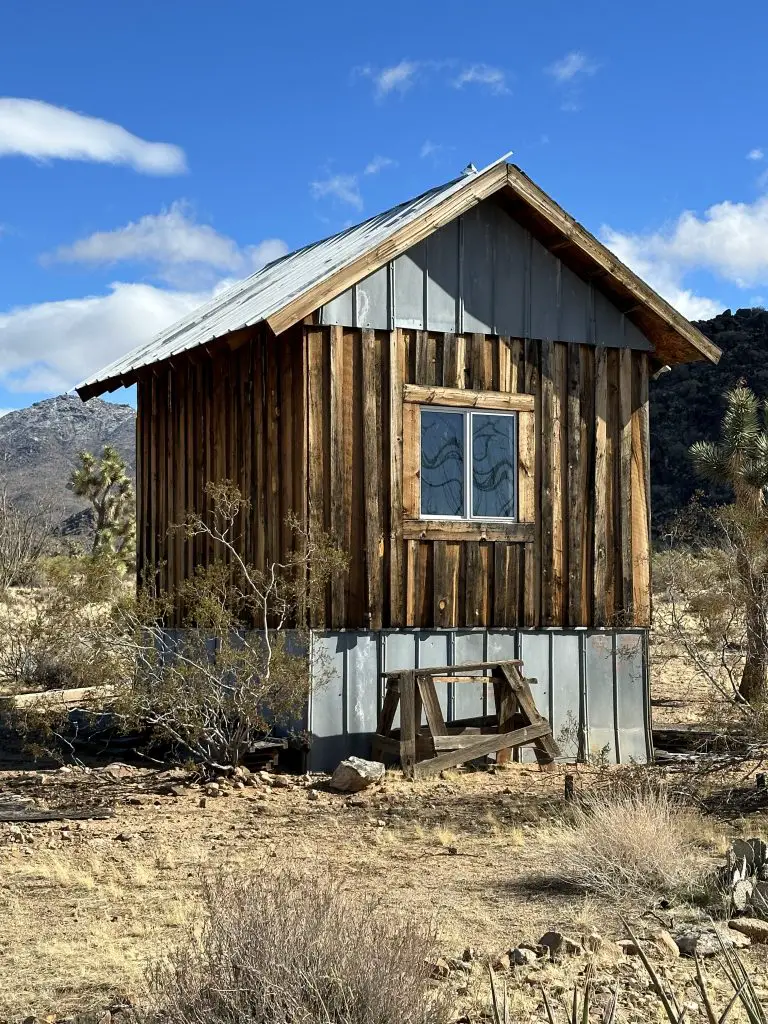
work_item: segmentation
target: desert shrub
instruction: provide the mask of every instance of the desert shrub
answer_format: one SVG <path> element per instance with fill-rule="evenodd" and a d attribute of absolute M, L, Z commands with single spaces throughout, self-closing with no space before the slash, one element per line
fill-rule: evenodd
<path fill-rule="evenodd" d="M 348 558 L 325 533 L 289 517 L 287 523 L 294 533 L 294 547 L 281 562 L 271 562 L 262 568 L 245 562 L 236 541 L 249 504 L 235 485 L 227 481 L 206 487 L 211 510 L 207 519 L 192 513 L 180 527 L 189 539 L 202 536 L 210 546 L 211 558 L 172 594 L 154 596 L 147 584 L 135 609 L 118 609 L 115 618 L 120 627 L 112 643 L 125 665 L 125 680 L 116 696 L 115 710 L 134 726 L 147 725 L 159 739 L 167 740 L 181 757 L 209 766 L 236 764 L 275 724 L 290 725 L 303 713 L 311 683 L 322 683 L 328 669 L 312 647 L 307 622 L 325 594 L 329 580 L 346 571 Z M 183 610 L 183 629 L 168 630 L 166 624 L 177 608 Z"/>
<path fill-rule="evenodd" d="M 653 786 L 633 789 L 619 787 L 596 793 L 573 807 L 570 819 L 553 829 L 548 837 L 552 865 L 551 874 L 553 880 L 609 900 L 616 904 L 666 897 L 692 897 L 706 882 L 706 860 L 704 849 L 711 836 L 711 830 L 702 816 Z"/>
<path fill-rule="evenodd" d="M 285 869 L 274 872 L 217 874 L 203 884 L 203 929 L 191 928 L 174 951 L 150 970 L 151 1005 L 147 1008 L 146 1021 L 160 1019 L 169 1024 L 248 1024 L 425 1024 L 440 1024 L 447 1019 L 447 1001 L 431 987 L 429 960 L 435 948 L 435 931 L 414 918 L 400 919 L 369 900 L 351 896 L 340 881 Z"/>
<path fill-rule="evenodd" d="M 113 682 L 116 665 L 110 642 L 110 629 L 113 603 L 124 590 L 121 574 L 112 558 L 73 558 L 40 561 L 40 571 L 45 573 L 39 586 L 28 590 L 13 590 L 0 595 L 0 680 L 11 690 L 38 690 L 95 685 Z"/>
<path fill-rule="evenodd" d="M 24 505 L 14 501 L 9 497 L 5 483 L 0 480 L 0 592 L 6 591 L 9 587 L 36 583 L 38 579 L 37 562 L 46 549 L 52 539 L 54 518 L 52 506 L 45 504 Z"/>

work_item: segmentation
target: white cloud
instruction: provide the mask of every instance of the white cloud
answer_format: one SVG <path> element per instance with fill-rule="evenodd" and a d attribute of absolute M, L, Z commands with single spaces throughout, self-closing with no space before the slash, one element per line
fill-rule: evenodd
<path fill-rule="evenodd" d="M 598 65 L 593 62 L 582 51 L 572 51 L 547 67 L 546 71 L 559 83 L 567 83 L 572 81 L 580 75 L 592 75 L 597 71 Z"/>
<path fill-rule="evenodd" d="M 397 166 L 397 161 L 391 158 L 377 155 L 366 165 L 363 173 L 367 175 L 375 175 L 388 168 Z"/>
<path fill-rule="evenodd" d="M 202 292 L 185 292 L 162 289 L 151 285 L 119 282 L 112 285 L 107 294 L 20 307 L 0 316 L 0 380 L 9 391 L 60 393 L 141 343 L 147 342 L 152 336 L 209 299 L 216 289 Z"/>
<path fill-rule="evenodd" d="M 725 201 L 712 205 L 700 215 L 692 211 L 685 211 L 671 224 L 659 231 L 643 234 L 625 234 L 606 227 L 602 236 L 612 250 L 689 317 L 700 318 L 711 316 L 724 307 L 722 302 L 695 294 L 685 286 L 685 277 L 696 270 L 706 271 L 742 289 L 768 284 L 768 196 L 762 196 L 751 203 Z"/>
<path fill-rule="evenodd" d="M 310 186 L 313 197 L 317 199 L 321 198 L 332 197 L 359 210 L 363 209 L 363 200 L 360 192 L 357 174 L 336 174 L 324 179 L 312 181 Z"/>
<path fill-rule="evenodd" d="M 448 148 L 442 144 L 436 143 L 428 139 L 422 144 L 419 153 L 420 158 L 423 159 L 436 158 Z"/>
<path fill-rule="evenodd" d="M 43 263 L 62 262 L 107 265 L 129 260 L 158 266 L 166 277 L 177 281 L 195 267 L 240 274 L 250 273 L 287 252 L 287 245 L 279 239 L 268 239 L 254 246 L 240 247 L 233 239 L 218 233 L 211 225 L 196 223 L 185 203 L 178 202 L 159 214 L 148 215 L 115 230 L 97 232 L 44 256 Z"/>
<path fill-rule="evenodd" d="M 663 261 L 682 272 L 698 268 L 707 270 L 743 288 L 764 284 L 768 278 L 768 194 L 750 203 L 723 201 L 710 207 L 700 216 L 691 211 L 684 211 L 674 223 L 664 230 L 642 236 L 629 236 L 645 257 L 657 261 Z"/>
<path fill-rule="evenodd" d="M 685 316 L 691 319 L 707 319 L 715 315 L 723 309 L 723 304 L 717 300 L 702 296 L 685 287 L 683 281 L 685 270 L 659 254 L 649 251 L 647 236 L 623 234 L 607 227 L 602 230 L 603 241 L 620 259 Z"/>
<path fill-rule="evenodd" d="M 487 86 L 492 93 L 498 95 L 509 93 L 505 72 L 498 68 L 482 63 L 466 66 L 453 81 L 454 87 L 461 88 L 468 84 Z"/>
<path fill-rule="evenodd" d="M 125 164 L 142 173 L 156 175 L 178 174 L 186 171 L 186 159 L 183 150 L 175 145 L 159 142 L 149 142 L 134 135 L 119 125 L 52 105 L 38 100 L 0 97 L 0 156 L 19 155 L 38 160 L 60 159 L 89 161 L 114 164 Z"/>
<path fill-rule="evenodd" d="M 764 156 L 764 151 L 760 148 L 754 148 L 747 153 L 747 159 L 753 161 L 759 161 L 763 160 Z"/>
<path fill-rule="evenodd" d="M 370 68 L 363 69 L 363 73 L 373 80 L 377 98 L 382 99 L 394 92 L 404 93 L 411 88 L 421 67 L 420 62 L 405 59 L 394 65 L 377 70 Z"/>

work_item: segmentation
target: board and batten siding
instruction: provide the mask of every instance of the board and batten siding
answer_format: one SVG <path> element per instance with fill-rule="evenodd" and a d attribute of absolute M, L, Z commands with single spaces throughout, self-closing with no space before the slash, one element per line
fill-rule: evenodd
<path fill-rule="evenodd" d="M 276 338 L 266 329 L 259 328 L 238 339 L 234 348 L 227 344 L 181 356 L 156 367 L 137 382 L 137 483 L 138 501 L 137 560 L 139 579 L 153 574 L 161 591 L 168 593 L 193 576 L 196 565 L 208 565 L 215 556 L 211 542 L 204 536 L 187 539 L 183 531 L 171 529 L 191 511 L 207 517 L 209 502 L 205 489 L 208 481 L 232 480 L 251 503 L 247 514 L 239 516 L 236 526 L 236 546 L 246 561 L 260 568 L 280 559 L 293 547 L 295 537 L 285 522 L 289 512 L 301 519 L 306 516 L 305 397 L 302 327 Z"/>
<path fill-rule="evenodd" d="M 295 540 L 285 521 L 289 512 L 321 525 L 350 555 L 349 573 L 332 583 L 314 625 L 334 629 L 649 625 L 650 612 L 649 553 L 648 376 L 647 354 L 633 349 L 399 329 L 390 331 L 304 324 L 276 338 L 265 327 L 159 365 L 138 382 L 137 454 L 139 574 L 155 573 L 161 590 L 171 591 L 213 558 L 210 541 L 170 529 L 190 511 L 208 514 L 207 481 L 234 480 L 251 504 L 237 528 L 237 544 L 243 558 L 259 567 L 283 558 Z M 535 522 L 525 541 L 416 539 L 404 526 L 403 389 L 406 384 L 525 394 L 534 396 L 535 461 L 532 500 Z"/>
<path fill-rule="evenodd" d="M 484 334 L 460 335 L 398 328 L 390 331 L 334 326 L 306 326 L 308 511 L 350 554 L 350 574 L 329 587 L 325 608 L 314 624 L 326 628 L 449 627 L 648 626 L 650 618 L 649 529 L 648 356 L 637 350 L 510 338 Z M 536 440 L 533 539 L 528 541 L 422 540 L 403 535 L 403 386 L 409 384 L 534 395 Z"/>

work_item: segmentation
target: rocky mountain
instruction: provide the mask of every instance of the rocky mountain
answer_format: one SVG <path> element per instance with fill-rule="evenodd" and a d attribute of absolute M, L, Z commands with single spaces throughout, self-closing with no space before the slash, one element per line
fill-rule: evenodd
<path fill-rule="evenodd" d="M 700 491 L 703 503 L 714 504 L 730 500 L 729 490 L 703 482 L 694 476 L 688 454 L 689 446 L 698 439 L 717 440 L 724 406 L 723 393 L 744 380 L 762 399 L 768 399 L 768 311 L 761 308 L 744 308 L 733 312 L 729 309 L 710 320 L 696 323 L 700 330 L 722 349 L 722 356 L 718 365 L 701 362 L 675 366 L 650 384 L 651 490 L 654 532 L 658 535 L 676 511 L 684 507 L 696 491 Z"/>
<path fill-rule="evenodd" d="M 135 411 L 131 406 L 112 403 L 96 398 L 84 404 L 78 396 L 62 395 L 10 413 L 0 418 L 0 481 L 4 482 L 12 499 L 25 503 L 51 502 L 56 510 L 56 517 L 76 532 L 88 522 L 80 522 L 87 504 L 66 488 L 79 451 L 100 452 L 106 444 L 115 447 L 126 461 L 131 471 L 135 474 Z"/>

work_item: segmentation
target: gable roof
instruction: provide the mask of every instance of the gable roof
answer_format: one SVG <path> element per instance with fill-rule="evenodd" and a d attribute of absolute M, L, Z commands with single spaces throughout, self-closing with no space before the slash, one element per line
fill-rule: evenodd
<path fill-rule="evenodd" d="M 658 356 L 668 363 L 706 358 L 717 363 L 721 351 L 529 179 L 518 167 L 507 163 L 504 156 L 481 171 L 474 170 L 335 235 L 280 258 L 220 294 L 155 337 L 76 386 L 83 400 L 133 382 L 142 369 L 237 331 L 265 321 L 277 335 L 492 194 L 549 249 L 583 278 L 593 281 L 642 331 L 654 345 Z"/>

